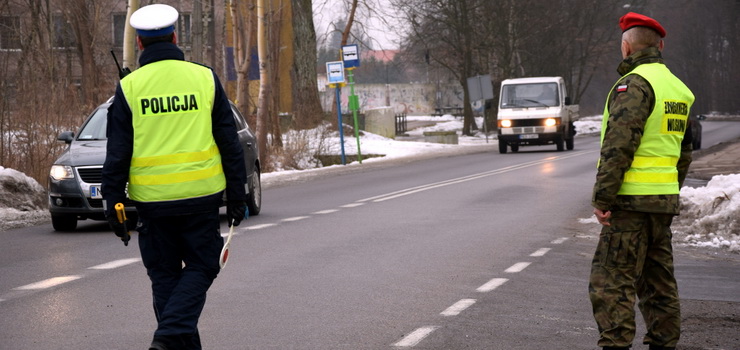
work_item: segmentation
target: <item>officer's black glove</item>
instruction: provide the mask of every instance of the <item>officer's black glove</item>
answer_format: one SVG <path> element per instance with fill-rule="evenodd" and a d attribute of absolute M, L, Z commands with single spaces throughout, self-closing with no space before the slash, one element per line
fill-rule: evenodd
<path fill-rule="evenodd" d="M 130 235 L 127 229 L 128 220 L 126 220 L 122 223 L 118 221 L 117 217 L 113 216 L 108 216 L 107 218 L 109 225 L 114 232 L 117 237 L 121 238 L 125 245 L 127 246 L 130 239 Z"/>
<path fill-rule="evenodd" d="M 247 208 L 245 201 L 231 200 L 227 200 L 227 207 L 226 211 L 227 217 L 227 221 L 231 227 L 233 219 L 233 226 L 238 226 L 244 217 L 245 219 Z"/>

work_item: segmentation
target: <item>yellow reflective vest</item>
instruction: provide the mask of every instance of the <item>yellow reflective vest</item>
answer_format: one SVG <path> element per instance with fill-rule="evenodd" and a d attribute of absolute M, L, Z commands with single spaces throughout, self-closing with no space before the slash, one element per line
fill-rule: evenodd
<path fill-rule="evenodd" d="M 212 71 L 205 67 L 181 60 L 164 60 L 145 65 L 121 80 L 121 87 L 132 114 L 133 132 L 133 150 L 129 175 L 128 195 L 132 200 L 143 202 L 167 201 L 194 198 L 214 194 L 225 189 L 226 182 L 221 163 L 221 156 L 212 134 L 212 121 L 211 116 L 215 92 L 215 84 Z"/>
<path fill-rule="evenodd" d="M 638 74 L 647 80 L 652 87 L 655 94 L 655 105 L 645 125 L 640 144 L 635 152 L 632 164 L 624 176 L 623 182 L 619 191 L 618 195 L 646 195 L 679 194 L 678 172 L 676 167 L 681 153 L 681 145 L 689 120 L 689 114 L 690 108 L 694 101 L 694 95 L 685 84 L 672 74 L 664 64 L 658 63 L 649 63 L 638 66 L 628 74 Z M 609 116 L 608 101 L 604 113 L 601 135 L 601 142 L 603 142 Z"/>

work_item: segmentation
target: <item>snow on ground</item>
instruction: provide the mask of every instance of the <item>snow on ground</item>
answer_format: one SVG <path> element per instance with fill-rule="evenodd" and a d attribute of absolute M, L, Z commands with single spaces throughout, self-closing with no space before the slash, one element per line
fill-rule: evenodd
<path fill-rule="evenodd" d="M 724 249 L 740 254 L 740 174 L 714 177 L 705 187 L 693 188 L 684 187 L 681 191 L 682 213 L 673 223 L 674 239 L 677 243 L 701 247 Z M 479 131 L 473 136 L 461 136 L 462 120 L 449 115 L 440 117 L 422 116 L 409 116 L 407 121 L 423 121 L 436 122 L 432 125 L 407 132 L 411 139 L 421 139 L 424 131 L 458 131 L 459 145 L 438 144 L 415 141 L 400 141 L 365 132 L 361 138 L 361 151 L 363 155 L 385 155 L 377 158 L 367 158 L 362 162 L 379 162 L 388 159 L 425 154 L 458 148 L 497 142 L 494 134 L 489 134 L 487 139 L 485 133 Z M 17 171 L 0 167 L 0 231 L 48 222 L 50 218 L 46 206 L 46 190 L 31 178 Z M 283 165 L 279 171 L 263 174 L 263 179 L 312 170 L 291 170 L 295 168 L 313 168 L 320 166 L 312 157 L 316 154 L 340 154 L 339 133 L 327 131 L 325 127 L 306 131 L 291 131 L 284 136 L 284 146 L 303 150 L 301 158 L 292 160 L 293 166 Z M 579 135 L 600 133 L 601 116 L 582 117 L 575 125 Z M 356 141 L 353 133 L 345 133 L 345 155 L 357 155 Z M 592 217 L 578 220 L 582 224 L 599 225 Z M 478 126 L 483 124 L 483 117 L 475 119 Z"/>

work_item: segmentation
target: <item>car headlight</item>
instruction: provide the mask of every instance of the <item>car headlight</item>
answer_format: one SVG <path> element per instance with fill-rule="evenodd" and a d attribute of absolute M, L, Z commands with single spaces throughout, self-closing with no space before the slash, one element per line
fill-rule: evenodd
<path fill-rule="evenodd" d="M 52 165 L 50 172 L 50 177 L 55 180 L 60 181 L 58 180 L 70 179 L 74 178 L 74 174 L 72 168 L 73 167 L 61 165 Z"/>
<path fill-rule="evenodd" d="M 501 120 L 501 127 L 511 127 L 512 125 L 512 124 L 511 120 Z"/>
<path fill-rule="evenodd" d="M 555 126 L 556 124 L 556 120 L 553 118 L 549 118 L 545 120 L 545 126 Z"/>

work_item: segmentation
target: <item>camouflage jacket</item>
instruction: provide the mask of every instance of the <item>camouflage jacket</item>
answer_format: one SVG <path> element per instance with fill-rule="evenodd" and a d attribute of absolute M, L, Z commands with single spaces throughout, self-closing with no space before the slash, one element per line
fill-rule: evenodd
<path fill-rule="evenodd" d="M 630 167 L 635 153 L 640 144 L 645 124 L 655 105 L 655 96 L 652 86 L 642 77 L 635 74 L 622 77 L 611 91 L 607 106 L 609 115 L 608 122 L 600 153 L 600 161 L 592 196 L 592 207 L 603 210 L 625 210 L 654 213 L 679 214 L 679 195 L 617 195 L 622 183 L 625 173 Z M 617 70 L 621 75 L 625 75 L 641 64 L 650 63 L 664 63 L 660 51 L 656 48 L 648 48 L 635 53 L 622 61 Z M 679 185 L 683 185 L 691 159 L 691 131 L 688 127 L 682 143 L 681 155 L 677 165 L 678 171 Z M 615 91 L 619 85 L 627 85 L 627 90 L 623 92 Z"/>

